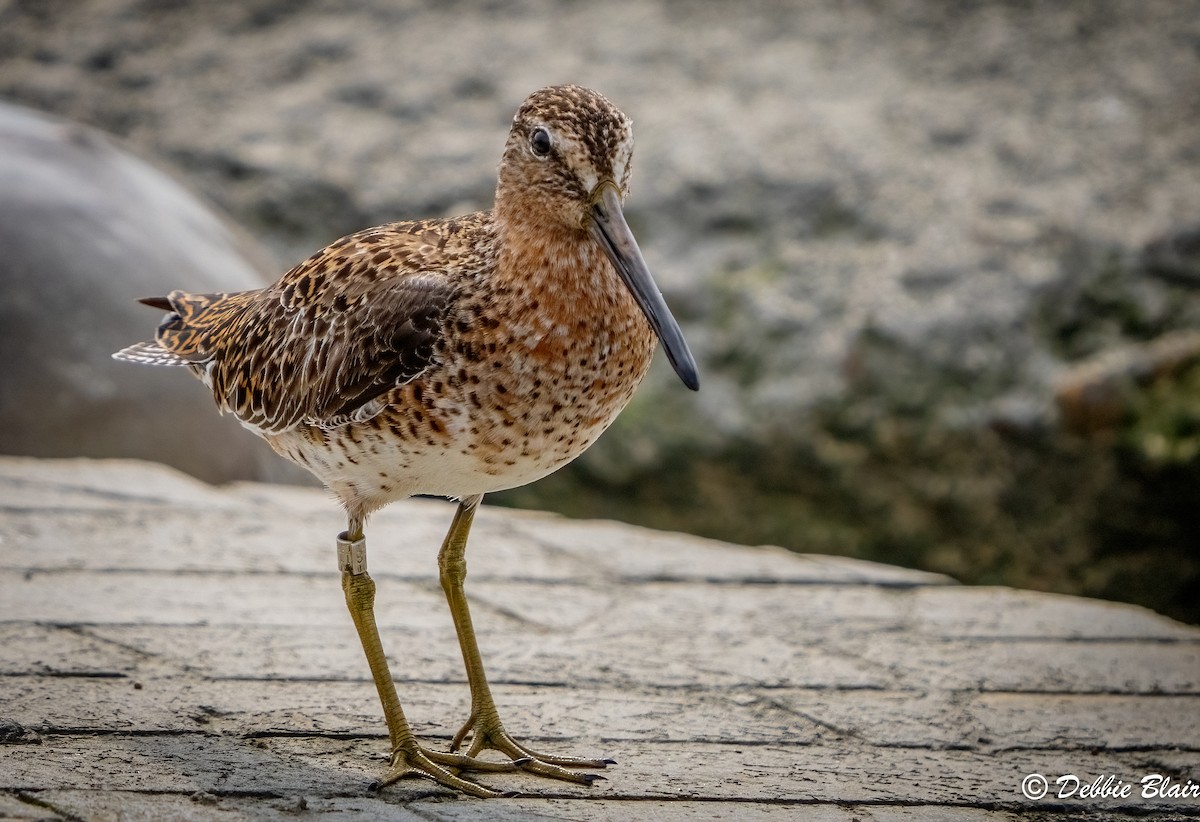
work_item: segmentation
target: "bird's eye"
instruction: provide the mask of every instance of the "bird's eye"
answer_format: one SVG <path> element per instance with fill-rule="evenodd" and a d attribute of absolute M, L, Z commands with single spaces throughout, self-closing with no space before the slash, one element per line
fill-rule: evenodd
<path fill-rule="evenodd" d="M 551 137 L 549 131 L 543 127 L 539 127 L 532 132 L 530 139 L 531 148 L 535 155 L 542 157 L 548 156 L 551 152 L 552 144 Z"/>

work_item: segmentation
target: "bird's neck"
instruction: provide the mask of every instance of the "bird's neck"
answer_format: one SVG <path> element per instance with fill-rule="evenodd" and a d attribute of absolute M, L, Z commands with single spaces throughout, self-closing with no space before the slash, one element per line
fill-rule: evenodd
<path fill-rule="evenodd" d="M 562 293 L 564 297 L 581 298 L 584 292 L 597 289 L 603 291 L 608 280 L 614 285 L 620 285 L 602 249 L 584 229 L 511 215 L 506 219 L 498 217 L 496 224 L 498 257 L 496 274 L 504 286 L 521 290 L 523 285 L 534 291 Z"/>
<path fill-rule="evenodd" d="M 496 223 L 497 263 L 493 274 L 497 291 L 508 295 L 516 312 L 526 317 L 540 335 L 550 328 L 570 328 L 583 333 L 607 334 L 611 328 L 641 327 L 644 322 L 639 309 L 600 246 L 587 231 L 561 225 L 547 225 L 533 221 L 498 219 Z"/>

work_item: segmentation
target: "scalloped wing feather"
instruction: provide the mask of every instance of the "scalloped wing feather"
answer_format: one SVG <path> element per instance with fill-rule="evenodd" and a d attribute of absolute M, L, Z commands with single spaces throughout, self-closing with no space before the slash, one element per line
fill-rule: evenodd
<path fill-rule="evenodd" d="M 451 273 L 453 260 L 444 255 L 446 224 L 434 221 L 374 228 L 342 239 L 299 264 L 268 289 L 228 294 L 188 294 L 176 290 L 166 300 L 172 309 L 159 327 L 155 343 L 141 343 L 117 353 L 118 358 L 142 363 L 188 365 L 210 387 L 221 410 L 235 415 L 244 425 L 263 433 L 280 433 L 305 423 L 327 428 L 368 419 L 384 410 L 387 392 L 416 378 L 431 365 L 456 288 Z"/>

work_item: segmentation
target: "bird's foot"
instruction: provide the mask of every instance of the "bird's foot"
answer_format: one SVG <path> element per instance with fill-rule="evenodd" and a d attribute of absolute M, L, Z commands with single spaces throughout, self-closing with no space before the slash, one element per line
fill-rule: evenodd
<path fill-rule="evenodd" d="M 378 784 L 380 788 L 402 779 L 415 777 L 429 779 L 442 785 L 479 798 L 489 798 L 509 796 L 514 794 L 499 792 L 458 776 L 457 771 L 502 772 L 513 772 L 524 764 L 518 761 L 508 762 L 493 762 L 481 760 L 463 754 L 439 752 L 428 750 L 414 743 L 410 746 L 402 746 L 393 751 L 390 768 Z"/>
<path fill-rule="evenodd" d="M 465 755 L 470 761 L 479 762 L 475 757 L 484 750 L 495 750 L 510 758 L 513 765 L 527 772 L 546 777 L 587 785 L 606 778 L 599 774 L 580 772 L 576 769 L 602 769 L 617 763 L 610 759 L 595 759 L 541 754 L 518 742 L 510 736 L 497 718 L 490 721 L 478 720 L 472 715 L 457 733 L 451 744 L 451 751 L 456 751 L 469 736 L 472 742 Z"/>

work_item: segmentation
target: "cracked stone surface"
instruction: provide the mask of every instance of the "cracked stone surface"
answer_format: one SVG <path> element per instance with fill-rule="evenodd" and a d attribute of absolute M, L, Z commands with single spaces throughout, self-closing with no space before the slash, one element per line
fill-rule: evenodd
<path fill-rule="evenodd" d="M 845 559 L 738 546 L 628 526 L 484 507 L 471 538 L 468 585 L 486 661 L 506 724 L 542 749 L 613 757 L 619 762 L 591 789 L 519 775 L 481 775 L 489 784 L 529 795 L 485 803 L 419 781 L 369 791 L 385 765 L 387 733 L 343 600 L 334 562 L 333 537 L 343 525 L 336 507 L 318 490 L 252 484 L 212 487 L 153 463 L 0 458 L 0 818 L 39 820 L 288 818 L 415 820 L 792 819 L 886 822 L 1015 820 L 1035 811 L 1103 820 L 1200 818 L 1200 798 L 1119 797 L 1026 799 L 1019 786 L 1029 773 L 1136 781 L 1150 772 L 1200 784 L 1200 631 L 1136 607 L 1012 589 L 963 587 L 942 576 Z M 382 511 L 367 527 L 380 627 L 402 700 L 419 736 L 444 747 L 468 708 L 465 678 L 436 577 L 435 552 L 453 509 L 441 501 L 415 500 Z"/>

